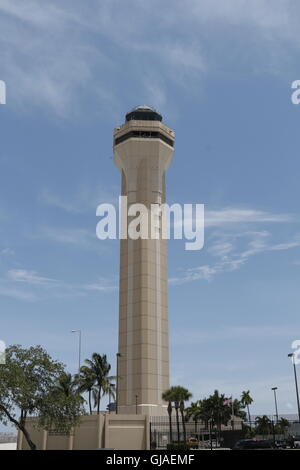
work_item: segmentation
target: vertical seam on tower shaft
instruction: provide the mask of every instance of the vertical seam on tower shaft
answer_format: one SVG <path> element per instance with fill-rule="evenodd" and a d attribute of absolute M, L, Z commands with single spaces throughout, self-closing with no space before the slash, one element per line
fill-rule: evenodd
<path fill-rule="evenodd" d="M 127 363 L 126 371 L 127 393 L 126 399 L 127 405 L 132 405 L 132 360 L 133 326 L 133 317 L 132 313 L 133 303 L 133 253 L 133 241 L 128 237 L 127 244 L 128 268 L 127 297 L 127 318 L 126 327 L 127 331 L 126 338 L 126 365 Z"/>
<path fill-rule="evenodd" d="M 156 278 L 157 300 L 156 298 L 157 304 L 157 380 L 158 404 L 161 400 L 162 379 L 161 354 L 161 334 L 162 336 L 161 327 L 161 283 L 160 274 L 161 268 L 160 257 L 161 239 L 159 238 L 156 243 L 157 248 L 156 251 Z"/>

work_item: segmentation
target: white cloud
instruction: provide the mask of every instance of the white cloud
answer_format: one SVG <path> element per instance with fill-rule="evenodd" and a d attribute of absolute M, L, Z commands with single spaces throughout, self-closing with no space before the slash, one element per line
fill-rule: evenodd
<path fill-rule="evenodd" d="M 277 244 L 272 246 L 268 248 L 271 251 L 281 251 L 288 250 L 292 248 L 295 248 L 300 246 L 300 238 L 298 237 L 297 237 L 298 239 L 294 241 L 283 243 Z"/>
<path fill-rule="evenodd" d="M 227 241 L 221 241 L 221 240 L 213 244 L 208 247 L 208 252 L 214 256 L 217 257 L 224 257 L 228 255 L 234 248 L 234 244 Z"/>
<path fill-rule="evenodd" d="M 26 269 L 9 269 L 4 278 L 0 278 L 0 296 L 7 296 L 26 301 L 35 301 L 48 298 L 50 296 L 55 298 L 84 296 L 93 294 L 110 293 L 116 291 L 118 288 L 114 280 L 107 278 L 98 278 L 96 282 L 84 283 L 75 283 L 52 278 L 40 274 L 35 271 Z M 20 290 L 19 287 L 22 283 L 24 289 Z"/>
<path fill-rule="evenodd" d="M 73 202 L 75 201 L 67 201 L 61 198 L 55 193 L 53 193 L 47 190 L 44 190 L 41 195 L 40 197 L 41 201 L 47 205 L 72 213 L 76 213 L 80 212 L 79 208 L 76 203 Z"/>
<path fill-rule="evenodd" d="M 251 0 L 251 3 L 247 0 L 228 0 L 225 2 L 220 2 L 217 0 L 204 0 L 200 2 L 196 0 L 191 0 L 189 11 L 191 18 L 204 23 L 208 21 L 221 21 L 232 26 L 236 25 L 251 24 L 262 29 L 287 28 L 289 24 L 293 21 L 292 15 L 293 9 L 290 1 L 273 1 L 271 5 L 268 0 Z"/>
<path fill-rule="evenodd" d="M 170 284 L 176 285 L 185 283 L 198 280 L 205 280 L 209 281 L 217 274 L 218 270 L 217 266 L 213 266 L 203 265 L 204 266 L 199 266 L 194 268 L 190 268 L 186 270 L 182 274 L 177 277 L 170 278 L 169 281 Z"/>
<path fill-rule="evenodd" d="M 208 209 L 205 204 L 204 211 L 204 229 L 206 230 L 214 228 L 230 229 L 237 230 L 237 227 L 245 227 L 252 226 L 255 224 L 278 223 L 278 224 L 295 222 L 300 221 L 299 217 L 292 214 L 287 214 L 275 213 L 249 208 L 242 208 L 228 207 L 217 209 Z M 184 221 L 191 226 L 195 226 L 195 212 L 191 217 L 184 214 Z M 174 225 L 177 227 L 183 227 L 183 220 L 176 220 Z M 202 219 L 198 225 L 202 227 Z M 226 249 L 230 249 L 228 245 Z"/>
<path fill-rule="evenodd" d="M 8 248 L 4 248 L 6 249 L 2 249 L 0 252 L 1 255 L 14 255 L 15 253 L 12 249 Z"/>
<path fill-rule="evenodd" d="M 79 188 L 71 195 L 67 197 L 63 197 L 55 192 L 45 188 L 40 195 L 40 201 L 45 204 L 65 211 L 71 213 L 88 213 L 95 214 L 96 209 L 99 204 L 103 203 L 118 204 L 118 198 L 116 194 L 120 193 L 118 188 L 107 189 L 92 183 L 87 184 L 81 184 Z"/>
<path fill-rule="evenodd" d="M 231 56 L 242 60 L 245 54 L 243 48 L 247 47 L 247 51 L 255 49 L 260 57 L 262 49 L 266 51 L 263 57 L 277 73 L 276 55 L 282 70 L 287 46 L 298 47 L 300 35 L 296 19 L 300 7 L 290 2 L 256 0 L 228 0 L 224 3 L 217 0 L 190 0 L 188 6 L 182 1 L 174 0 L 143 2 L 136 0 L 125 1 L 97 0 L 86 2 L 72 0 L 45 2 L 41 3 L 36 0 L 0 0 L 0 46 L 3 53 L 1 59 L 2 70 L 8 84 L 8 99 L 26 108 L 37 106 L 49 109 L 60 116 L 73 116 L 82 110 L 81 96 L 82 90 L 98 102 L 101 112 L 119 114 L 123 94 L 113 77 L 123 72 L 124 58 L 137 96 L 143 96 L 154 99 L 157 106 L 168 107 L 168 87 L 173 83 L 190 91 L 201 90 L 203 76 L 221 60 L 222 56 L 216 50 L 219 44 L 223 44 L 231 31 L 238 26 L 241 40 L 231 45 Z M 151 84 L 148 78 L 152 74 L 155 69 L 155 83 Z M 247 67 L 257 67 L 257 63 L 252 64 L 250 59 Z M 208 42 L 210 57 L 205 57 Z M 222 26 L 227 26 L 228 30 L 225 34 Z M 250 35 L 247 27 L 254 28 Z"/>
<path fill-rule="evenodd" d="M 89 291 L 104 292 L 110 292 L 114 291 L 118 289 L 118 285 L 111 284 L 111 281 L 105 278 L 100 278 L 99 277 L 98 282 L 84 285 L 82 287 L 83 289 Z"/>
<path fill-rule="evenodd" d="M 0 286 L 0 296 L 10 297 L 18 300 L 25 301 L 33 301 L 37 300 L 37 298 L 35 294 L 31 292 L 27 292 L 12 288 L 3 286 Z"/>
<path fill-rule="evenodd" d="M 20 20 L 23 22 L 32 24 L 40 28 L 59 27 L 65 26 L 66 20 L 71 16 L 65 11 L 57 7 L 52 3 L 47 3 L 42 5 L 33 0 L 27 0 L 26 3 L 21 0 L 1 0 L 0 7 L 0 12 L 7 14 Z"/>
<path fill-rule="evenodd" d="M 177 333 L 173 333 L 172 338 L 172 342 L 173 346 L 181 346 L 186 345 L 186 338 L 188 337 L 190 346 L 207 343 L 210 343 L 220 341 L 229 342 L 235 340 L 250 341 L 255 340 L 255 342 L 279 338 L 281 339 L 285 337 L 289 338 L 293 338 L 295 334 L 295 325 L 261 325 L 257 326 L 245 325 L 231 325 L 229 326 L 223 326 L 219 328 L 215 328 L 212 330 L 204 330 L 186 328 Z"/>
<path fill-rule="evenodd" d="M 8 271 L 7 275 L 8 279 L 12 280 L 13 281 L 26 283 L 31 284 L 41 284 L 46 285 L 55 283 L 59 282 L 57 280 L 40 276 L 34 271 L 30 271 L 22 269 L 12 269 Z"/>
<path fill-rule="evenodd" d="M 83 248 L 91 249 L 95 247 L 95 243 L 99 240 L 96 239 L 96 234 L 86 229 L 76 228 L 49 227 L 48 227 L 42 227 L 39 231 L 34 234 L 34 238 L 42 238 L 47 239 L 54 242 L 69 245 L 77 245 Z"/>
<path fill-rule="evenodd" d="M 294 216 L 290 214 L 275 214 L 259 210 L 247 208 L 237 208 L 230 207 L 217 210 L 205 210 L 205 227 L 218 227 L 229 224 L 244 223 L 267 223 L 265 222 L 276 223 L 291 222 L 295 220 Z"/>
<path fill-rule="evenodd" d="M 8 87 L 8 98 L 11 103 L 17 103 L 27 107 L 37 106 L 52 110 L 62 118 L 80 110 L 79 97 L 83 88 L 88 87 L 93 77 L 93 67 L 98 66 L 109 67 L 111 60 L 90 42 L 84 40 L 80 26 L 80 9 L 78 3 L 79 12 L 67 5 L 63 6 L 57 2 L 42 4 L 33 0 L 25 3 L 17 0 L 2 0 L 0 6 L 0 45 L 3 52 L 2 59 L 2 72 L 5 76 Z M 101 84 L 100 76 L 97 83 Z"/>
<path fill-rule="evenodd" d="M 226 232 L 214 232 L 206 243 L 208 246 L 207 253 L 213 256 L 213 261 L 209 264 L 202 265 L 180 270 L 178 275 L 169 279 L 170 284 L 180 285 L 194 281 L 201 280 L 211 281 L 217 275 L 228 272 L 231 272 L 239 269 L 247 263 L 251 257 L 263 253 L 280 251 L 284 251 L 300 247 L 300 235 L 296 235 L 293 240 L 281 243 L 274 243 L 270 232 L 264 230 L 260 231 L 250 231 L 240 232 L 236 231 Z"/>

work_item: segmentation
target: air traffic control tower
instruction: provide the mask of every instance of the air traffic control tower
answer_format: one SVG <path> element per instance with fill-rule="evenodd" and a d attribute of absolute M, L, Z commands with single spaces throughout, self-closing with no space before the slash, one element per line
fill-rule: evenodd
<path fill-rule="evenodd" d="M 167 240 L 161 238 L 161 228 L 156 228 L 156 239 L 133 239 L 128 237 L 120 240 L 120 283 L 119 306 L 119 339 L 117 373 L 117 413 L 122 414 L 141 414 L 153 416 L 161 416 L 167 413 L 166 404 L 162 399 L 162 392 L 169 388 L 168 306 L 167 255 Z M 149 106 L 139 106 L 126 115 L 126 122 L 114 130 L 114 160 L 121 173 L 121 196 L 127 196 L 128 210 L 132 204 L 142 203 L 150 210 L 151 204 L 163 204 L 166 198 L 165 174 L 171 162 L 174 149 L 174 132 L 162 122 L 162 116 Z M 122 214 L 128 225 L 132 219 L 125 210 Z M 149 222 L 149 235 L 151 232 L 151 222 Z"/>

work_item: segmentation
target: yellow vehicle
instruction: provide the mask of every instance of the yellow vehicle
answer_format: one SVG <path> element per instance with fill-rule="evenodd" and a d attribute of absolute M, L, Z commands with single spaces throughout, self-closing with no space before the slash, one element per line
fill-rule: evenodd
<path fill-rule="evenodd" d="M 192 448 L 197 448 L 199 447 L 199 443 L 198 439 L 194 437 L 191 437 L 187 439 L 187 444 Z"/>

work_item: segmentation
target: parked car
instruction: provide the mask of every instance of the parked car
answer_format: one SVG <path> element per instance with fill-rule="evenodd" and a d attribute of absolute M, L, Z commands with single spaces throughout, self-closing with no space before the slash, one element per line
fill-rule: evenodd
<path fill-rule="evenodd" d="M 294 439 L 294 448 L 300 449 L 300 437 L 298 437 Z"/>
<path fill-rule="evenodd" d="M 187 443 L 190 447 L 191 448 L 197 448 L 199 447 L 199 443 L 198 439 L 194 437 L 191 437 L 187 439 Z"/>
<path fill-rule="evenodd" d="M 286 440 L 287 442 L 287 446 L 289 446 L 291 448 L 300 448 L 300 436 L 294 436 L 290 435 Z"/>
<path fill-rule="evenodd" d="M 272 440 L 265 440 L 247 439 L 243 439 L 238 441 L 237 441 L 233 448 L 233 450 L 250 450 L 271 449 L 275 448 L 274 443 Z"/>
<path fill-rule="evenodd" d="M 288 444 L 289 446 L 287 439 L 283 438 L 279 438 L 275 440 L 275 444 L 276 448 L 280 448 L 283 449 L 287 448 Z"/>

